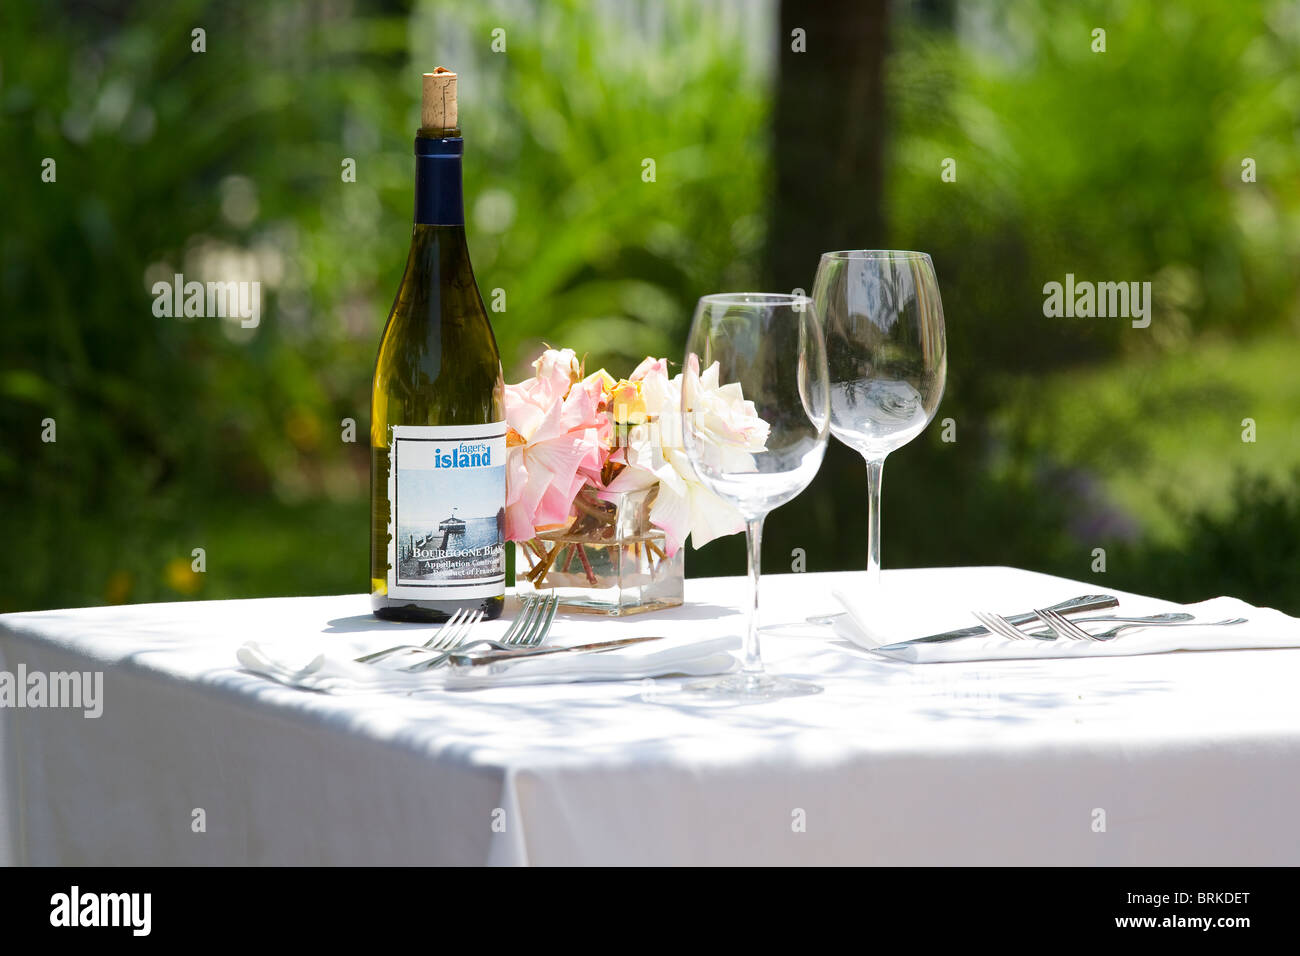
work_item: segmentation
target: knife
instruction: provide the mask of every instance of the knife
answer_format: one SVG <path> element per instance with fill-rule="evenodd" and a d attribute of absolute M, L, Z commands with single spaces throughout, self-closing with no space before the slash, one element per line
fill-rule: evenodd
<path fill-rule="evenodd" d="M 658 636 L 637 637 L 573 646 L 501 651 L 477 656 L 465 655 L 453 655 L 448 659 L 452 667 L 474 666 L 562 653 L 581 652 L 599 652 L 638 643 L 664 639 Z"/>
<path fill-rule="evenodd" d="M 988 629 L 980 625 L 973 626 L 882 646 L 874 650 L 887 651 L 898 650 L 915 644 L 930 643 L 940 643 L 963 638 L 990 634 Z M 1064 614 L 1079 613 L 1115 607 L 1120 603 L 1115 596 L 1104 595 L 1083 595 L 1052 606 L 1050 609 Z M 1005 616 L 1007 621 L 1014 625 L 1029 623 L 1039 620 L 1039 616 L 1033 611 Z"/>

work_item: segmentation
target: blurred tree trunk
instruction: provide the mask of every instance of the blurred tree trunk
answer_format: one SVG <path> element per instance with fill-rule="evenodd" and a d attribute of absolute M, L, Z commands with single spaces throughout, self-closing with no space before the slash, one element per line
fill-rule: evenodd
<path fill-rule="evenodd" d="M 825 0 L 814 5 L 782 0 L 778 38 L 778 72 L 772 132 L 774 192 L 764 268 L 765 291 L 790 291 L 798 287 L 810 294 L 820 254 L 828 250 L 885 247 L 887 243 L 882 208 L 885 133 L 884 68 L 889 20 L 887 0 Z M 832 439 L 819 475 L 804 494 L 772 515 L 765 534 L 769 570 L 789 570 L 792 555 L 806 554 L 807 570 L 863 569 L 866 563 L 866 480 L 862 459 L 848 447 Z M 795 30 L 802 29 L 807 52 L 797 52 Z M 737 544 L 733 561 L 743 561 Z M 886 520 L 884 534 L 888 545 L 890 530 Z M 885 562 L 892 552 L 884 547 Z"/>
<path fill-rule="evenodd" d="M 881 208 L 885 127 L 884 68 L 889 17 L 887 0 L 823 0 L 815 5 L 782 0 L 779 15 L 776 100 L 773 123 L 774 195 L 765 262 L 765 278 L 771 291 L 787 291 L 797 287 L 810 291 L 820 252 L 849 248 L 880 248 L 886 242 Z M 795 32 L 802 29 L 802 45 Z"/>

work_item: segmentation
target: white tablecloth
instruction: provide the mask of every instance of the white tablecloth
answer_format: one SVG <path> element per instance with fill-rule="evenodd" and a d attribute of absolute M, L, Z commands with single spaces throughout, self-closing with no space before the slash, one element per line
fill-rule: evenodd
<path fill-rule="evenodd" d="M 676 707 L 639 684 L 568 684 L 435 693 L 417 698 L 319 695 L 283 687 L 237 669 L 234 651 L 250 638 L 308 650 L 330 645 L 362 653 L 429 630 L 373 620 L 364 596 L 182 603 L 0 615 L 0 671 L 104 671 L 104 711 L 97 720 L 70 709 L 0 709 L 0 862 L 35 864 L 573 864 L 1300 864 L 1300 649 L 1205 652 L 1119 658 L 912 665 L 874 658 L 801 621 L 809 614 L 837 610 L 830 589 L 861 583 L 851 574 L 768 576 L 764 582 L 765 623 L 764 650 L 772 671 L 815 679 L 827 689 L 817 696 L 737 708 Z M 1104 576 L 1078 583 L 1005 567 L 887 571 L 884 585 L 935 631 L 971 623 L 960 608 L 1022 609 L 1107 590 L 1137 613 L 1168 606 L 1106 588 Z M 743 627 L 744 579 L 688 580 L 686 607 L 617 621 L 563 615 L 556 626 L 567 636 L 737 632 Z"/>

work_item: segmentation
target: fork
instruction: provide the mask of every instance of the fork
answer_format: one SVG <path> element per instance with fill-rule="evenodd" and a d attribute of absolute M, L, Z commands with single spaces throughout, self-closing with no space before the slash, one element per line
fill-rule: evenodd
<path fill-rule="evenodd" d="M 1034 609 L 1041 621 L 1047 625 L 1057 636 L 1079 641 L 1097 641 L 1098 639 L 1074 623 L 1055 612 L 1047 609 Z"/>
<path fill-rule="evenodd" d="M 454 654 L 460 654 L 474 647 L 487 646 L 497 650 L 510 650 L 534 648 L 542 644 L 548 634 L 558 606 L 558 599 L 553 593 L 541 598 L 534 597 L 525 599 L 522 611 L 501 640 L 484 639 L 466 642 L 440 653 L 434 658 L 401 668 L 405 672 L 420 672 L 436 668 L 447 662 Z"/>
<path fill-rule="evenodd" d="M 1012 625 L 1003 617 L 997 613 L 974 610 L 973 615 L 991 632 L 996 633 L 1011 640 L 1019 641 L 1028 640 L 1029 636 Z"/>
<path fill-rule="evenodd" d="M 1114 639 L 1120 631 L 1129 628 L 1155 626 L 1227 626 L 1245 623 L 1247 619 L 1239 617 L 1215 622 L 1180 621 L 1146 621 L 1121 624 L 1108 630 L 1094 634 L 1086 631 L 1073 622 L 1055 612 L 1050 611 L 1036 611 L 1040 617 L 1056 634 L 1076 640 L 1085 640 L 1097 642 L 1103 642 Z"/>
<path fill-rule="evenodd" d="M 483 611 L 471 612 L 460 608 L 434 634 L 427 642 L 420 646 L 406 644 L 398 645 L 357 658 L 356 663 L 373 663 L 395 653 L 405 650 L 420 651 L 427 650 L 437 652 L 456 648 L 468 637 L 469 631 L 483 616 Z"/>

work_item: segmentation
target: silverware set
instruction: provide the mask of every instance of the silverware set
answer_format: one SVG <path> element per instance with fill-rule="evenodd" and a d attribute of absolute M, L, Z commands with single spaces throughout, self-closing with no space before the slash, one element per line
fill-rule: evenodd
<path fill-rule="evenodd" d="M 500 639 L 472 639 L 474 628 L 483 620 L 484 614 L 481 610 L 470 612 L 458 611 L 422 645 L 402 644 L 359 657 L 355 662 L 372 664 L 396 654 L 431 655 L 399 669 L 405 672 L 421 672 L 444 666 L 455 655 L 461 656 L 472 648 L 489 647 L 495 651 L 518 651 L 538 648 L 545 640 L 553 623 L 558 605 L 558 598 L 552 594 L 542 596 L 530 596 L 523 599 L 519 613 Z"/>
<path fill-rule="evenodd" d="M 1012 640 L 1049 640 L 1064 639 L 1086 642 L 1105 642 L 1114 639 L 1125 629 L 1161 626 L 1228 626 L 1243 623 L 1247 620 L 1241 617 L 1212 622 L 1199 622 L 1192 620 L 1192 615 L 1176 612 L 1133 618 L 1122 618 L 1113 616 L 1069 619 L 1057 611 L 1049 609 L 1035 609 L 1034 615 L 1050 629 L 1046 632 L 1031 632 L 1009 622 L 1007 618 L 993 612 L 973 611 L 974 616 L 991 632 Z M 1079 623 L 1096 622 L 1122 622 L 1106 630 L 1094 633 L 1084 630 Z"/>
<path fill-rule="evenodd" d="M 886 645 L 876 649 L 882 651 L 894 651 L 917 644 L 938 643 L 993 634 L 1015 641 L 1031 640 L 1054 641 L 1059 639 L 1093 642 L 1104 642 L 1116 639 L 1124 630 L 1157 626 L 1228 626 L 1244 623 L 1247 619 L 1238 617 L 1214 622 L 1194 621 L 1193 615 L 1183 612 L 1167 612 L 1142 616 L 1101 615 L 1079 616 L 1087 612 L 1116 607 L 1119 599 L 1109 595 L 1084 595 L 1052 606 L 1018 614 L 1004 615 L 986 611 L 972 611 L 979 625 Z M 1106 628 L 1093 633 L 1080 626 L 1087 623 L 1104 624 Z M 1031 631 L 1028 625 L 1040 625 Z"/>

